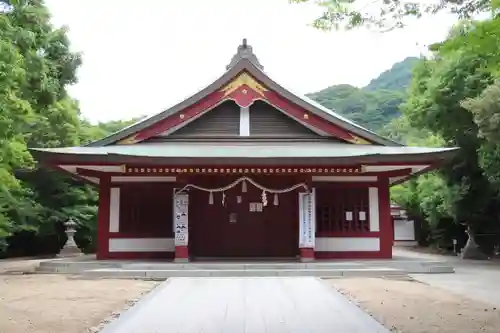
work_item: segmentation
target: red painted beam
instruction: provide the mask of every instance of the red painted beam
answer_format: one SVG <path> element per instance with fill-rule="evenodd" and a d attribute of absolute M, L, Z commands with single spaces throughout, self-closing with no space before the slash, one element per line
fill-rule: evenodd
<path fill-rule="evenodd" d="M 432 162 L 434 163 L 430 163 L 430 165 L 412 174 L 411 173 L 407 175 L 409 177 L 406 177 L 395 182 L 390 185 L 393 186 L 394 186 L 405 182 L 411 178 L 413 177 L 417 177 L 421 175 L 436 169 L 440 166 L 440 163 L 438 162 Z"/>
<path fill-rule="evenodd" d="M 76 168 L 76 173 L 81 176 L 92 177 L 97 178 L 105 176 L 118 175 L 123 175 L 123 173 L 119 172 L 110 172 L 95 170 L 88 169 L 82 168 Z"/>
<path fill-rule="evenodd" d="M 87 169 L 83 168 L 76 168 L 76 173 L 81 176 L 94 177 L 100 177 L 105 175 L 122 176 L 132 175 L 137 176 L 156 176 L 186 174 L 217 175 L 232 175 L 249 174 L 253 175 L 257 174 L 268 175 L 285 175 L 308 174 L 328 176 L 334 175 L 347 176 L 369 176 L 398 177 L 411 174 L 412 169 L 408 168 L 396 170 L 375 172 L 368 172 L 362 173 L 359 166 L 340 167 L 336 166 L 324 167 L 284 167 L 266 168 L 254 166 L 214 167 L 204 166 L 195 168 L 182 166 L 177 167 L 147 166 L 129 166 L 126 167 L 126 172 L 111 172 Z M 200 171 L 205 169 L 205 173 Z M 225 172 L 229 169 L 229 173 Z"/>
<path fill-rule="evenodd" d="M 406 169 L 392 170 L 388 171 L 372 172 L 363 173 L 362 175 L 371 175 L 383 177 L 399 177 L 408 175 L 412 173 L 412 169 L 410 168 L 404 168 Z"/>
<path fill-rule="evenodd" d="M 55 170 L 61 171 L 76 180 L 90 185 L 97 186 L 99 185 L 95 183 L 86 178 L 81 175 L 77 174 L 75 174 L 62 167 L 58 165 L 48 165 Z"/>

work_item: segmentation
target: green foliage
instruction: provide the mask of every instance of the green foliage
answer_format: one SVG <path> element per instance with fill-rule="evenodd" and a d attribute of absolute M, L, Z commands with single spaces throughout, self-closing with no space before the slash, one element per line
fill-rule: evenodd
<path fill-rule="evenodd" d="M 478 96 L 493 80 L 491 75 L 483 70 L 484 60 L 464 54 L 458 53 L 452 56 L 425 61 L 415 72 L 414 81 L 410 90 L 410 97 L 403 109 L 404 115 L 412 126 L 432 132 L 442 137 L 447 145 L 461 147 L 460 154 L 453 166 L 446 169 L 443 174 L 447 184 L 454 191 L 453 199 L 448 212 L 457 222 L 475 224 L 475 221 L 482 220 L 492 195 L 492 189 L 479 164 L 477 151 L 481 144 L 481 140 L 478 136 L 478 129 L 470 112 L 462 106 L 462 100 Z"/>
<path fill-rule="evenodd" d="M 84 248 L 92 249 L 95 231 L 97 194 L 94 188 L 80 183 L 59 173 L 37 167 L 26 147 L 52 147 L 77 145 L 98 139 L 135 121 L 118 121 L 93 125 L 80 118 L 78 104 L 67 94 L 66 87 L 76 82 L 76 70 L 81 62 L 79 54 L 71 52 L 65 28 L 54 28 L 50 22 L 50 15 L 42 0 L 10 1 L 10 7 L 3 6 L 0 16 L 0 255 L 6 250 L 11 254 L 35 254 L 49 251 L 57 251 L 64 240 L 62 223 L 70 216 L 80 222 L 77 240 Z"/>
<path fill-rule="evenodd" d="M 496 88 L 488 85 L 491 81 L 491 75 L 483 70 L 481 60 L 457 53 L 452 57 L 439 57 L 422 63 L 415 73 L 415 78 L 410 90 L 408 102 L 404 105 L 402 117 L 393 121 L 386 129 L 396 139 L 407 138 L 406 142 L 411 145 L 428 146 L 459 145 L 462 149 L 460 155 L 453 166 L 447 166 L 439 172 L 430 173 L 404 184 L 394 187 L 391 191 L 393 200 L 410 211 L 415 216 L 423 217 L 427 226 L 430 231 L 425 241 L 443 248 L 451 248 L 451 239 L 459 237 L 457 224 L 466 224 L 471 226 L 475 232 L 492 233 L 498 232 L 498 201 L 496 197 L 499 187 L 495 180 L 499 159 L 495 160 L 497 148 L 495 144 L 498 131 L 495 128 L 496 118 Z M 491 238 L 477 238 L 482 248 L 491 247 Z M 472 99 L 466 96 L 479 96 Z"/>
<path fill-rule="evenodd" d="M 418 58 L 409 57 L 397 63 L 374 79 L 365 87 L 361 89 L 346 84 L 333 86 L 314 93 L 308 94 L 309 97 L 326 107 L 334 110 L 340 114 L 361 125 L 374 131 L 386 133 L 385 127 L 394 119 L 400 116 L 399 106 L 406 100 L 406 91 L 411 79 L 411 72 Z"/>
<path fill-rule="evenodd" d="M 443 10 L 447 10 L 458 15 L 458 17 L 465 19 L 469 19 L 478 13 L 489 10 L 493 8 L 498 8 L 498 0 L 465 0 L 461 1 L 451 0 L 430 2 L 426 1 L 413 1 L 385 0 L 365 2 L 358 0 L 288 0 L 292 3 L 315 3 L 323 9 L 323 13 L 318 18 L 314 20 L 312 24 L 315 28 L 323 30 L 340 29 L 352 29 L 361 26 L 384 31 L 403 27 L 408 18 L 419 18 L 425 15 L 434 14 Z"/>
<path fill-rule="evenodd" d="M 486 88 L 478 97 L 465 100 L 462 104 L 473 116 L 479 130 L 479 135 L 482 140 L 479 149 L 479 160 L 482 168 L 487 176 L 489 181 L 493 183 L 496 188 L 500 188 L 500 98 L 500 80 L 496 79 L 495 83 Z"/>
<path fill-rule="evenodd" d="M 370 82 L 364 89 L 369 91 L 380 90 L 389 90 L 406 91 L 409 86 L 412 79 L 412 73 L 413 69 L 418 62 L 419 64 L 420 58 L 414 57 L 408 57 L 401 61 L 396 63 L 388 70 L 383 72 L 376 78 L 370 81 Z"/>
<path fill-rule="evenodd" d="M 456 25 L 452 30 L 448 39 L 443 42 L 432 45 L 431 48 L 444 56 L 452 55 L 457 52 L 482 59 L 484 68 L 498 76 L 499 73 L 500 53 L 497 48 L 500 46 L 500 16 L 496 15 L 489 19 L 482 21 L 463 21 Z"/>
<path fill-rule="evenodd" d="M 99 122 L 98 124 L 94 125 L 89 122 L 85 120 L 81 120 L 81 127 L 82 129 L 80 139 L 82 144 L 86 144 L 92 141 L 94 141 L 102 138 L 116 132 L 137 122 L 143 119 L 145 117 L 139 117 L 128 120 L 117 120 L 106 122 Z"/>
<path fill-rule="evenodd" d="M 382 90 L 380 91 L 367 91 L 348 85 L 336 85 L 308 95 L 311 98 L 326 107 L 333 110 L 355 122 L 372 130 L 378 131 L 393 118 L 399 116 L 399 105 L 404 101 L 405 97 L 404 93 L 397 91 Z"/>
<path fill-rule="evenodd" d="M 455 228 L 452 224 L 463 224 L 471 227 L 474 233 L 480 232 L 491 233 L 498 231 L 498 193 L 499 187 L 497 170 L 499 165 L 498 132 L 498 102 L 500 98 L 499 88 L 493 84 L 496 71 L 492 71 L 487 58 L 474 53 L 469 45 L 460 46 L 459 40 L 464 41 L 469 32 L 455 27 L 450 33 L 448 40 L 441 44 L 432 46 L 434 53 L 433 58 L 422 61 L 415 69 L 408 99 L 402 108 L 403 114 L 401 118 L 394 121 L 385 129 L 398 139 L 405 135 L 411 139 L 409 144 L 432 145 L 432 140 L 441 145 L 461 147 L 459 155 L 453 164 L 445 166 L 439 173 L 432 173 L 421 177 L 412 183 L 402 185 L 393 191 L 393 199 L 405 207 L 410 207 L 425 218 L 431 230 L 430 240 L 444 247 L 449 247 Z M 453 44 L 455 49 L 449 48 Z"/>

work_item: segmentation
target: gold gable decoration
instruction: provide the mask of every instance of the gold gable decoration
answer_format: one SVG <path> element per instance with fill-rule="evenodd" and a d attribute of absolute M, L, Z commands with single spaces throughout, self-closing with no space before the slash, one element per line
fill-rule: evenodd
<path fill-rule="evenodd" d="M 117 142 L 118 145 L 123 145 L 134 144 L 138 142 L 139 140 L 136 139 L 136 135 L 132 135 L 130 136 L 125 138 Z"/>
<path fill-rule="evenodd" d="M 224 93 L 224 97 L 232 93 L 236 90 L 243 85 L 246 85 L 262 96 L 264 96 L 264 92 L 269 90 L 255 80 L 252 76 L 245 72 L 240 74 L 228 84 L 220 90 Z"/>
<path fill-rule="evenodd" d="M 352 134 L 350 134 L 350 135 L 352 139 L 348 140 L 350 142 L 354 144 L 371 145 L 372 143 L 360 137 L 356 136 Z"/>

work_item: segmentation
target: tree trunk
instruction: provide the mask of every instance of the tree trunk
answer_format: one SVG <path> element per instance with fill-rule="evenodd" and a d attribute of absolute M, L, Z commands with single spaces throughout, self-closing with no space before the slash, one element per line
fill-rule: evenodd
<path fill-rule="evenodd" d="M 463 259 L 484 260 L 489 259 L 488 256 L 481 252 L 481 251 L 475 240 L 475 235 L 470 226 L 467 226 L 467 228 L 466 232 L 468 236 L 468 238 L 467 242 L 465 246 L 462 250 L 461 257 Z"/>

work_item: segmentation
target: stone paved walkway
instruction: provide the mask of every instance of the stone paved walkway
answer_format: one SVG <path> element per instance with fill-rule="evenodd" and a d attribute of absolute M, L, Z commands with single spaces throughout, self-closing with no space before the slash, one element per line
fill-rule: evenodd
<path fill-rule="evenodd" d="M 500 279 L 500 259 L 486 260 L 464 260 L 459 257 L 435 254 L 415 252 L 410 249 L 400 248 L 393 248 L 393 255 L 408 258 L 414 258 L 420 260 L 430 260 L 444 262 L 445 264 L 453 266 L 455 270 L 455 274 L 410 274 L 414 279 L 432 286 L 437 287 L 462 296 L 475 300 L 488 303 L 500 309 L 500 290 L 497 286 Z"/>
<path fill-rule="evenodd" d="M 389 331 L 337 292 L 316 278 L 307 277 L 261 278 L 173 278 L 165 282 L 131 309 L 120 316 L 117 320 L 106 327 L 100 333 L 150 333 L 163 332 L 210 333 L 215 332 L 246 333 L 315 333 L 319 332 L 354 333 L 388 333 Z"/>

